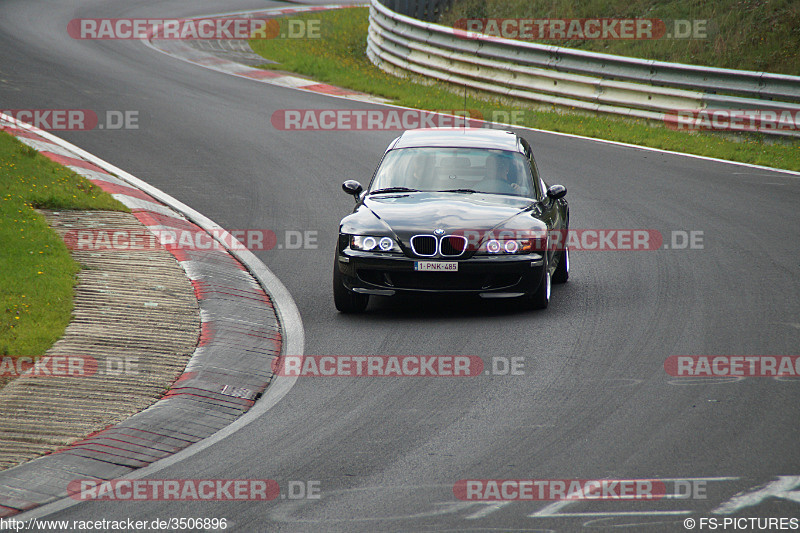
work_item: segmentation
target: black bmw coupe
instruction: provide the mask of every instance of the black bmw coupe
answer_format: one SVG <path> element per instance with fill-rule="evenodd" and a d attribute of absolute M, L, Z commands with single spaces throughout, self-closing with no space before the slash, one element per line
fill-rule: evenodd
<path fill-rule="evenodd" d="M 520 298 L 531 308 L 547 308 L 552 283 L 566 282 L 569 274 L 568 250 L 563 246 L 550 246 L 549 237 L 553 231 L 564 232 L 568 229 L 569 209 L 565 198 L 566 188 L 560 185 L 547 186 L 538 171 L 529 143 L 513 132 L 482 128 L 468 129 L 443 128 L 406 131 L 388 147 L 366 190 L 355 180 L 344 181 L 343 190 L 356 198 L 355 211 L 341 220 L 333 274 L 333 290 L 336 309 L 345 313 L 361 312 L 367 307 L 370 295 L 390 296 L 402 293 L 472 293 L 484 298 Z"/>

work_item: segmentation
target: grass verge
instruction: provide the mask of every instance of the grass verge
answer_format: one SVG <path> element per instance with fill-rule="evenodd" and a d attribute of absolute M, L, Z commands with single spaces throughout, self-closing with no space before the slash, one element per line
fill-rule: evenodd
<path fill-rule="evenodd" d="M 585 50 L 647 59 L 718 67 L 800 75 L 800 63 L 796 54 L 800 46 L 800 3 L 794 0 L 716 0 L 712 2 L 687 2 L 683 0 L 455 0 L 441 18 L 441 24 L 452 26 L 460 19 L 504 18 L 521 19 L 589 19 L 604 18 L 627 19 L 659 19 L 665 23 L 662 29 L 671 35 L 685 35 L 692 38 L 624 39 L 564 39 L 536 40 L 535 42 Z M 676 25 L 673 21 L 689 21 L 692 25 L 691 31 L 681 22 Z M 576 31 L 570 34 L 564 30 L 563 37 L 580 34 Z M 543 22 L 541 28 L 549 28 Z"/>
<path fill-rule="evenodd" d="M 71 318 L 73 290 L 81 266 L 73 260 L 63 241 L 47 224 L 36 208 L 59 209 L 96 209 L 128 211 L 126 207 L 84 178 L 43 156 L 7 133 L 0 130 L 0 251 L 0 356 L 34 356 L 43 354 L 62 334 Z M 5 383 L 0 374 L 0 387 Z"/>
<path fill-rule="evenodd" d="M 277 64 L 264 64 L 263 68 L 287 71 L 307 75 L 316 80 L 387 98 L 399 105 L 427 110 L 476 110 L 484 117 L 493 117 L 495 112 L 518 112 L 520 117 L 514 124 L 551 131 L 575 134 L 651 147 L 773 167 L 800 171 L 800 141 L 771 138 L 760 134 L 743 134 L 675 131 L 647 121 L 603 115 L 589 115 L 568 109 L 543 108 L 521 100 L 504 100 L 488 95 L 467 96 L 465 103 L 463 88 L 441 84 L 433 86 L 390 75 L 375 67 L 366 56 L 366 39 L 368 24 L 368 8 L 349 8 L 297 15 L 299 19 L 320 19 L 321 39 L 292 39 L 252 40 L 250 44 L 254 51 Z"/>

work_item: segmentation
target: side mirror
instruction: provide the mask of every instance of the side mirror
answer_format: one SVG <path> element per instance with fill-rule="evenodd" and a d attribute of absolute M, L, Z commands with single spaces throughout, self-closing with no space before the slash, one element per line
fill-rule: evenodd
<path fill-rule="evenodd" d="M 548 198 L 554 201 L 562 198 L 567 194 L 567 190 L 564 186 L 556 184 L 558 185 L 553 185 L 549 187 L 546 194 Z"/>
<path fill-rule="evenodd" d="M 362 185 L 358 181 L 352 180 L 347 180 L 342 184 L 342 188 L 344 192 L 351 195 L 355 197 L 359 196 L 363 190 Z"/>

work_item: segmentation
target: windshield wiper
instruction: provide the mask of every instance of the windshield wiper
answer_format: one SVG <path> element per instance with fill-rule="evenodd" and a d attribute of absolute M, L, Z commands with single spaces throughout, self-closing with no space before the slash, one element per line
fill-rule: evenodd
<path fill-rule="evenodd" d="M 370 191 L 369 195 L 376 194 L 388 193 L 403 192 L 420 192 L 416 189 L 405 187 L 388 187 L 384 188 L 373 190 L 375 191 Z"/>
<path fill-rule="evenodd" d="M 445 192 L 464 193 L 476 193 L 480 192 L 473 189 L 465 188 L 458 188 L 456 189 L 445 190 L 437 191 L 438 192 Z"/>

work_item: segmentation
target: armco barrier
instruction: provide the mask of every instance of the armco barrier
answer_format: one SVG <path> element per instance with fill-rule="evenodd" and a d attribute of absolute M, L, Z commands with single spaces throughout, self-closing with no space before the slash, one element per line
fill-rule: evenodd
<path fill-rule="evenodd" d="M 756 109 L 766 111 L 791 110 L 793 115 L 800 113 L 800 77 L 759 72 L 733 70 L 638 59 L 473 34 L 414 18 L 391 10 L 388 5 L 407 13 L 432 20 L 432 14 L 440 12 L 446 2 L 433 0 L 371 0 L 367 53 L 371 61 L 382 69 L 395 74 L 411 73 L 426 78 L 449 82 L 482 91 L 549 104 L 656 120 L 666 120 L 670 111 L 713 109 Z M 799 135 L 797 130 L 777 129 L 767 133 Z"/>
<path fill-rule="evenodd" d="M 404 14 L 419 20 L 434 22 L 438 20 L 441 14 L 450 4 L 452 0 L 381 0 L 382 4 L 394 12 Z"/>

